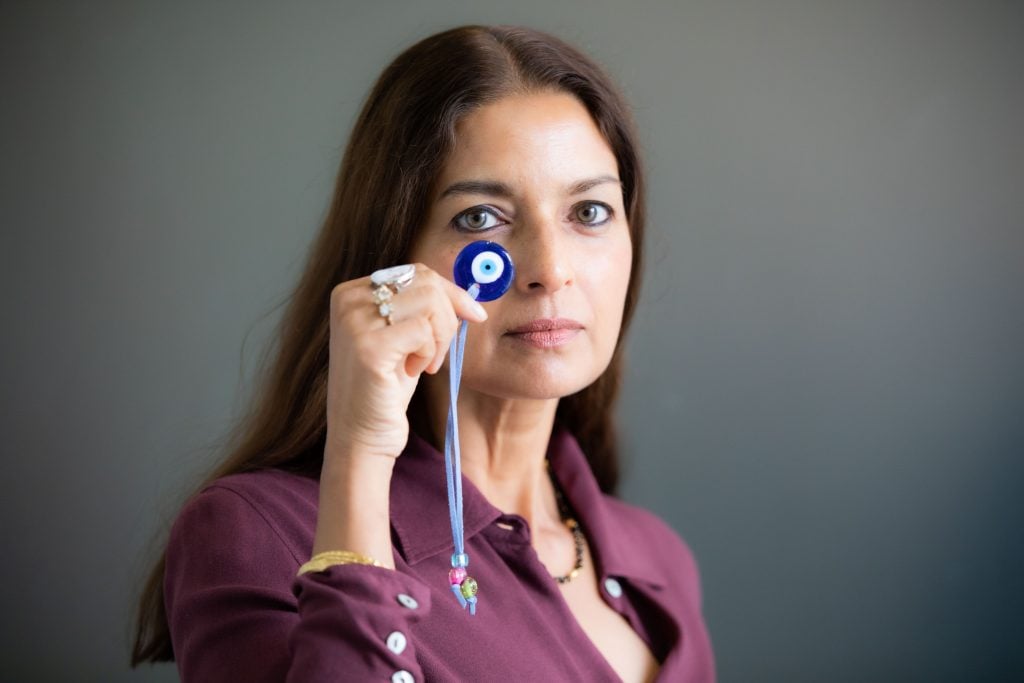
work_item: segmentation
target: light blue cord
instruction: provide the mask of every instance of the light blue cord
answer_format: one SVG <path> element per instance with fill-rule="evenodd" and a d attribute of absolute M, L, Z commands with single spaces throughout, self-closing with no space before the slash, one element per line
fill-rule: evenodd
<path fill-rule="evenodd" d="M 468 325 L 467 321 L 463 320 L 459 323 L 458 333 L 451 342 L 449 354 L 449 409 L 446 428 L 445 447 L 445 459 L 448 502 L 454 548 L 453 567 L 457 566 L 455 558 L 460 558 L 462 567 L 468 566 L 468 556 L 465 552 L 464 541 L 462 482 L 457 411 L 457 399 L 461 381 L 463 358 Z M 475 614 L 476 596 L 467 599 L 462 594 L 457 584 L 450 587 L 464 609 L 467 605 L 471 614 Z M 475 301 L 481 288 L 475 282 L 466 290 Z"/>

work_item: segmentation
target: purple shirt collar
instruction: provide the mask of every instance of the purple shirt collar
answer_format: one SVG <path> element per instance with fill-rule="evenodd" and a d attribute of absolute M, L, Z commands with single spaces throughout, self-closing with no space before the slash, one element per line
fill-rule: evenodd
<path fill-rule="evenodd" d="M 664 587 L 668 580 L 648 558 L 657 551 L 628 529 L 614 513 L 614 506 L 620 504 L 617 500 L 602 493 L 586 459 L 575 438 L 565 429 L 556 428 L 549 443 L 548 455 L 555 475 L 586 534 L 599 577 L 616 576 L 642 582 L 656 588 Z M 415 433 L 411 433 L 404 453 L 396 460 L 390 496 L 392 528 L 396 543 L 404 559 L 411 565 L 441 553 L 451 554 L 453 545 L 448 516 L 443 454 Z M 464 531 L 467 541 L 505 514 L 490 503 L 468 478 L 463 476 Z"/>

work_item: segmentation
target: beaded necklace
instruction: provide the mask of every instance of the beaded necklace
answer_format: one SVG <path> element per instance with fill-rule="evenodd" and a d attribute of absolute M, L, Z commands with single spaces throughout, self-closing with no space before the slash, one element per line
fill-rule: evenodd
<path fill-rule="evenodd" d="M 549 460 L 546 460 L 548 472 L 552 482 L 561 519 L 572 532 L 575 550 L 575 563 L 569 573 L 559 576 L 553 576 L 554 580 L 561 585 L 567 583 L 578 577 L 583 565 L 584 547 L 584 538 L 581 528 L 575 518 L 571 516 L 571 512 L 558 483 L 553 474 Z"/>

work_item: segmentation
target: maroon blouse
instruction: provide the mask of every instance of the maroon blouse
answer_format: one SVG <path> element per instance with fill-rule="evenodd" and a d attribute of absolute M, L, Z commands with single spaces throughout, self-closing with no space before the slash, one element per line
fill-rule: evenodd
<path fill-rule="evenodd" d="M 442 454 L 415 434 L 394 467 L 390 498 L 395 570 L 362 565 L 341 565 L 296 577 L 297 568 L 310 557 L 316 523 L 319 482 L 276 469 L 228 476 L 214 482 L 185 506 L 173 526 L 168 546 L 164 593 L 175 656 L 183 682 L 227 681 L 316 683 L 323 681 L 620 681 L 616 674 L 579 625 L 549 573 L 532 548 L 526 520 L 493 507 L 470 481 L 464 478 L 465 543 L 472 573 L 480 587 L 477 615 L 469 616 L 449 590 L 447 577 L 452 550 Z M 668 525 L 651 513 L 601 493 L 576 440 L 565 431 L 555 431 L 548 449 L 553 471 L 587 537 L 604 601 L 628 621 L 662 665 L 657 681 L 715 681 L 711 644 L 702 615 L 698 570 L 688 547 Z"/>

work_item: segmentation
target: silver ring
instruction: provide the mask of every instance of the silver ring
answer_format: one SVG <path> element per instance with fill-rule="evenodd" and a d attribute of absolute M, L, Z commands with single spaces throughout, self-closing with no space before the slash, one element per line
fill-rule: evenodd
<path fill-rule="evenodd" d="M 370 275 L 374 303 L 378 308 L 379 315 L 386 319 L 388 325 L 392 325 L 394 309 L 393 299 L 396 294 L 411 283 L 415 275 L 415 266 L 407 264 L 378 270 Z"/>
<path fill-rule="evenodd" d="M 406 264 L 377 270 L 370 275 L 371 283 L 376 286 L 385 285 L 390 287 L 396 292 L 402 290 L 411 283 L 415 275 L 415 266 L 412 264 Z"/>

